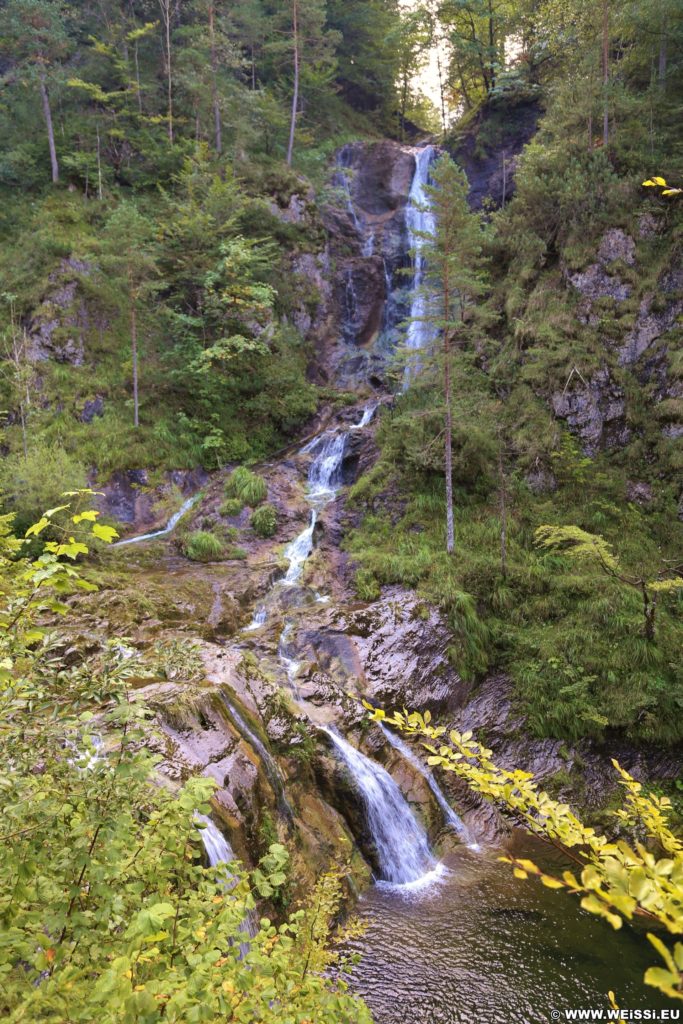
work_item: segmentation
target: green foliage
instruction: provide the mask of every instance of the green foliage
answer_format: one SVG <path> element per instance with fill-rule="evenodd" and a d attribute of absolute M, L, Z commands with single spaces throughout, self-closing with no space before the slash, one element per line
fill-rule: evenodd
<path fill-rule="evenodd" d="M 130 686 L 139 656 L 118 638 L 107 645 L 105 657 L 68 665 L 54 657 L 65 646 L 65 637 L 40 625 L 45 613 L 67 612 L 64 597 L 80 589 L 94 589 L 71 562 L 88 553 L 88 537 L 110 540 L 116 533 L 98 524 L 98 512 L 82 507 L 93 492 L 69 494 L 60 508 L 49 510 L 28 533 L 41 536 L 49 525 L 62 539 L 46 543 L 44 553 L 31 562 L 21 541 L 11 533 L 11 515 L 0 521 L 0 565 L 3 597 L 0 612 L 0 757 L 13 768 L 3 782 L 4 812 L 0 874 L 3 938 L 0 944 L 1 1011 L 7 1021 L 74 1021 L 125 1024 L 141 1021 L 209 1021 L 227 1017 L 248 1024 L 314 1019 L 322 1024 L 356 1024 L 371 1021 L 363 1005 L 348 994 L 344 981 L 327 981 L 329 967 L 345 968 L 328 944 L 329 929 L 340 905 L 341 873 L 325 873 L 317 883 L 313 900 L 277 926 L 263 915 L 253 936 L 246 935 L 244 921 L 255 912 L 257 898 L 272 898 L 286 879 L 287 850 L 274 842 L 250 877 L 236 864 L 204 868 L 197 814 L 206 815 L 215 783 L 207 778 L 194 778 L 176 793 L 151 783 L 157 759 L 146 751 L 151 715 Z"/>
<path fill-rule="evenodd" d="M 492 751 L 473 739 L 473 733 L 451 730 L 445 743 L 446 728 L 432 726 L 430 713 L 395 712 L 392 716 L 364 702 L 373 720 L 389 724 L 410 735 L 420 736 L 429 755 L 428 764 L 456 774 L 476 792 L 502 807 L 529 831 L 567 852 L 575 870 L 552 874 L 542 871 L 533 862 L 509 856 L 500 859 L 512 865 L 516 879 L 536 878 L 546 887 L 580 895 L 582 909 L 605 919 L 617 930 L 625 921 L 641 919 L 664 928 L 672 936 L 683 935 L 683 841 L 671 831 L 668 818 L 671 800 L 648 793 L 616 761 L 612 760 L 625 792 L 624 805 L 615 813 L 620 825 L 635 837 L 631 845 L 622 838 L 613 840 L 584 825 L 566 804 L 559 803 L 539 788 L 530 773 L 517 769 L 503 769 L 492 760 Z M 651 967 L 646 971 L 644 981 L 674 999 L 683 999 L 683 941 L 670 946 L 654 933 L 646 936 L 663 959 L 667 968 Z M 636 837 L 645 833 L 647 843 Z"/>
<path fill-rule="evenodd" d="M 3 459 L 0 465 L 0 495 L 5 506 L 16 512 L 18 527 L 25 529 L 38 518 L 42 510 L 58 503 L 64 481 L 68 481 L 75 488 L 86 487 L 87 468 L 58 444 L 45 444 L 38 441 L 31 441 L 26 457 L 19 451 Z"/>
<path fill-rule="evenodd" d="M 235 517 L 240 515 L 244 507 L 244 503 L 241 498 L 227 498 L 221 505 L 219 509 L 220 515 L 229 518 Z"/>
<path fill-rule="evenodd" d="M 228 498 L 239 499 L 243 504 L 254 508 L 263 502 L 267 496 L 267 485 L 258 475 L 243 465 L 232 471 L 225 484 L 225 493 Z"/>
<path fill-rule="evenodd" d="M 226 557 L 226 550 L 220 538 L 206 530 L 193 530 L 183 538 L 182 544 L 183 554 L 193 561 L 204 562 L 216 561 Z"/>
<path fill-rule="evenodd" d="M 268 538 L 273 536 L 277 530 L 277 513 L 275 508 L 269 504 L 262 505 L 253 512 L 250 519 L 250 523 L 255 533 L 262 538 Z"/>

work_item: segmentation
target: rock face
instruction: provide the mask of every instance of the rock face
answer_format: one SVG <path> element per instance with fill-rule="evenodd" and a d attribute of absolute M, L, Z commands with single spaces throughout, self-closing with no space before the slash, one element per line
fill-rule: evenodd
<path fill-rule="evenodd" d="M 603 368 L 588 382 L 577 383 L 571 391 L 553 394 L 552 403 L 555 415 L 566 420 L 571 430 L 581 438 L 583 450 L 593 456 L 601 447 L 614 448 L 623 447 L 630 440 L 630 431 L 625 421 L 626 404 L 623 390 L 613 381 L 607 368 Z"/>
<path fill-rule="evenodd" d="M 333 182 L 338 195 L 325 213 L 325 222 L 330 238 L 330 251 L 337 269 L 333 283 L 335 322 L 342 325 L 337 339 L 330 338 L 326 358 L 332 373 L 349 385 L 367 380 L 376 385 L 383 381 L 384 359 L 392 341 L 382 335 L 387 325 L 387 306 L 405 304 L 406 283 L 397 272 L 406 265 L 406 237 L 405 210 L 416 165 L 415 148 L 388 141 L 373 144 L 349 143 L 339 151 Z"/>
<path fill-rule="evenodd" d="M 664 274 L 659 282 L 658 293 L 663 299 L 659 308 L 655 308 L 656 295 L 647 294 L 641 302 L 635 326 L 626 339 L 624 346 L 620 349 L 619 360 L 622 365 L 634 365 L 650 347 L 656 339 L 673 328 L 683 310 L 683 269 L 677 268 Z"/>
<path fill-rule="evenodd" d="M 373 702 L 386 707 L 430 708 L 435 714 L 450 711 L 464 702 L 470 690 L 449 662 L 447 652 L 452 639 L 450 631 L 437 609 L 419 600 L 415 594 L 401 587 L 390 587 L 384 589 L 380 600 L 348 615 L 344 621 L 346 631 L 353 640 L 362 667 L 365 693 Z"/>
<path fill-rule="evenodd" d="M 514 179 L 519 154 L 536 132 L 541 109 L 537 101 L 531 98 L 515 105 L 490 103 L 480 114 L 475 123 L 462 139 L 447 147 L 457 162 L 465 169 L 470 185 L 469 202 L 474 209 L 480 209 L 486 200 L 498 208 L 511 198 L 514 193 Z"/>
<path fill-rule="evenodd" d="M 28 325 L 28 356 L 34 363 L 50 359 L 80 367 L 84 363 L 85 341 L 88 330 L 92 327 L 91 318 L 85 301 L 79 293 L 79 278 L 91 275 L 93 267 L 89 263 L 71 257 L 62 260 L 58 268 L 49 277 L 50 286 Z"/>

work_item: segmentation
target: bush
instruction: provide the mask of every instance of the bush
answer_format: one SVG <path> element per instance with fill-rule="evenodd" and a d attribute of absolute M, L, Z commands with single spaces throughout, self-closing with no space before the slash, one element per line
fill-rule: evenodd
<path fill-rule="evenodd" d="M 244 506 L 244 502 L 239 498 L 227 498 L 221 505 L 219 509 L 219 513 L 221 516 L 231 518 L 240 515 Z"/>
<path fill-rule="evenodd" d="M 265 504 L 254 511 L 251 516 L 250 523 L 255 533 L 262 538 L 269 538 L 274 535 L 277 529 L 277 513 L 274 507 L 269 504 Z"/>
<path fill-rule="evenodd" d="M 21 453 L 15 453 L 3 460 L 0 475 L 0 498 L 6 509 L 17 513 L 16 530 L 21 532 L 32 523 L 38 520 L 42 511 L 46 508 L 61 504 L 60 497 L 65 489 L 76 490 L 87 486 L 87 475 L 85 467 L 61 446 L 37 443 L 30 446 L 26 460 Z"/>
<path fill-rule="evenodd" d="M 225 550 L 221 540 L 212 533 L 204 530 L 195 530 L 186 536 L 183 541 L 183 551 L 186 557 L 194 561 L 207 562 L 218 560 L 225 556 Z"/>
<path fill-rule="evenodd" d="M 243 503 L 253 508 L 259 505 L 267 497 L 267 485 L 261 478 L 246 467 L 242 466 L 236 468 L 225 483 L 225 493 L 227 498 L 239 498 Z"/>

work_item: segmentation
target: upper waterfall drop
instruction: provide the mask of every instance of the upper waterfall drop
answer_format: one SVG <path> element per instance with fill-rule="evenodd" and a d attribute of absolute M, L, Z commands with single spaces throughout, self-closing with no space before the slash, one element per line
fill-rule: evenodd
<path fill-rule="evenodd" d="M 427 319 L 431 299 L 424 289 L 427 264 L 424 249 L 428 238 L 436 233 L 436 222 L 426 190 L 429 180 L 430 168 L 436 153 L 435 147 L 430 145 L 420 150 L 416 160 L 416 167 L 409 194 L 406 217 L 409 247 L 413 254 L 412 296 L 405 345 L 408 352 L 408 359 L 404 372 L 404 389 L 408 386 L 415 372 L 418 361 L 414 353 L 427 347 L 436 336 L 436 329 Z"/>
<path fill-rule="evenodd" d="M 358 786 L 364 804 L 368 825 L 376 849 L 378 865 L 381 879 L 399 885 L 414 883 L 433 872 L 437 866 L 429 848 L 427 837 L 395 782 L 384 768 L 364 755 L 331 728 L 323 727 L 323 731 L 329 736 L 339 756 Z"/>

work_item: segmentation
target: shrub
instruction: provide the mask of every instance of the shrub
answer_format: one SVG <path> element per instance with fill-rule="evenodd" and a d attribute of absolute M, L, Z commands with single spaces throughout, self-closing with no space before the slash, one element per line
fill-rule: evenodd
<path fill-rule="evenodd" d="M 268 503 L 260 507 L 253 512 L 250 520 L 252 528 L 257 535 L 262 538 L 268 538 L 273 536 L 277 529 L 277 513 L 274 507 Z"/>
<path fill-rule="evenodd" d="M 219 509 L 219 513 L 221 516 L 230 518 L 240 515 L 244 506 L 244 502 L 239 498 L 227 498 L 221 505 Z"/>
<path fill-rule="evenodd" d="M 0 476 L 0 498 L 6 509 L 14 511 L 17 515 L 16 528 L 20 532 L 38 519 L 43 509 L 61 504 L 60 496 L 65 489 L 74 490 L 87 486 L 87 473 L 85 467 L 75 458 L 58 444 L 45 444 L 39 442 L 31 444 L 26 460 L 21 453 L 13 454 L 3 460 Z"/>
<path fill-rule="evenodd" d="M 265 481 L 246 467 L 242 466 L 235 469 L 226 482 L 225 493 L 227 498 L 238 498 L 251 507 L 257 507 L 267 496 L 267 487 Z"/>
<path fill-rule="evenodd" d="M 207 562 L 222 559 L 225 555 L 225 550 L 221 540 L 212 533 L 204 530 L 195 530 L 185 537 L 183 543 L 183 552 L 190 560 L 201 562 Z"/>
<path fill-rule="evenodd" d="M 224 553 L 224 557 L 229 560 L 245 560 L 247 557 L 247 552 L 241 547 L 233 545 L 228 548 Z"/>

